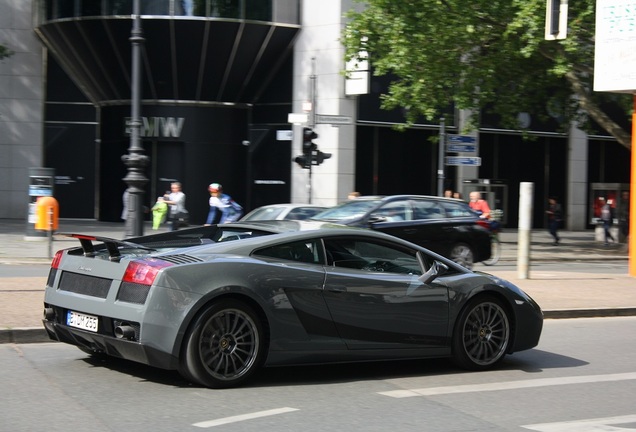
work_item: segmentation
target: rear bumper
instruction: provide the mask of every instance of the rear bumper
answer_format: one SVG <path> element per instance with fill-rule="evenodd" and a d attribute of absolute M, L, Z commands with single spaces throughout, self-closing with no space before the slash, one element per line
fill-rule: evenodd
<path fill-rule="evenodd" d="M 141 344 L 142 343 L 117 338 L 73 328 L 48 320 L 43 320 L 43 324 L 50 338 L 54 340 L 82 347 L 111 356 L 133 361 L 164 369 L 173 370 L 177 369 L 178 363 L 178 359 L 170 354 Z"/>

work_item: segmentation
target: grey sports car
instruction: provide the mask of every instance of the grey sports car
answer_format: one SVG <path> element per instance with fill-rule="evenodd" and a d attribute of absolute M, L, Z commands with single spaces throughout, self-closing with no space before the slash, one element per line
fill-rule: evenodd
<path fill-rule="evenodd" d="M 259 224 L 232 224 L 196 228 L 123 240 L 68 234 L 79 239 L 82 246 L 59 251 L 54 257 L 46 287 L 43 324 L 52 339 L 75 345 L 91 355 L 110 355 L 180 372 L 190 382 L 213 388 L 233 387 L 245 382 L 260 367 L 294 364 L 438 357 L 450 357 L 460 367 L 478 371 L 495 366 L 508 354 L 537 346 L 544 318 L 540 307 L 517 286 L 490 275 L 471 271 L 443 257 L 411 243 L 385 234 L 362 229 L 279 221 Z"/>

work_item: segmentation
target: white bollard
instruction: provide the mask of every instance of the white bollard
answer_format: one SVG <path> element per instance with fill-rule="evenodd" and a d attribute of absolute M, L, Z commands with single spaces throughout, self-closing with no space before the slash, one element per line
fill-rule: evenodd
<path fill-rule="evenodd" d="M 531 230 L 532 224 L 533 183 L 523 181 L 520 185 L 519 217 L 518 230 L 518 246 L 517 269 L 519 279 L 529 279 L 530 261 Z"/>

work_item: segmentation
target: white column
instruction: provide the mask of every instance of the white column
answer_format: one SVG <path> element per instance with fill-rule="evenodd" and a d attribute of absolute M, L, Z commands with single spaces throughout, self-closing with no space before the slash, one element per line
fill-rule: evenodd
<path fill-rule="evenodd" d="M 578 128 L 576 124 L 572 121 L 568 141 L 568 148 L 567 197 L 566 220 L 565 228 L 571 230 L 585 230 L 587 223 L 586 201 L 588 194 L 588 171 L 587 167 L 588 159 L 588 137 L 586 133 Z M 565 197 L 560 197 L 562 203 Z"/>
<path fill-rule="evenodd" d="M 312 72 L 312 58 L 315 58 L 316 92 L 316 104 L 312 108 L 319 114 L 351 117 L 355 123 L 357 101 L 355 97 L 345 97 L 344 87 L 345 81 L 342 72 L 344 68 L 344 50 L 340 41 L 342 29 L 344 25 L 344 12 L 351 7 L 351 0 L 302 0 L 301 5 L 301 19 L 302 29 L 294 48 L 293 112 L 300 113 L 303 109 L 303 103 L 310 101 L 311 92 L 310 79 Z M 312 166 L 312 203 L 322 205 L 334 205 L 344 200 L 354 187 L 355 149 L 355 125 L 353 124 L 334 126 L 327 124 L 318 124 L 313 128 L 318 135 L 315 141 L 321 151 L 332 154 L 332 157 L 319 166 Z M 308 170 L 303 169 L 293 162 L 292 162 L 292 202 L 307 202 L 308 198 L 307 188 Z M 301 152 L 300 133 L 300 126 L 296 126 L 290 161 Z"/>

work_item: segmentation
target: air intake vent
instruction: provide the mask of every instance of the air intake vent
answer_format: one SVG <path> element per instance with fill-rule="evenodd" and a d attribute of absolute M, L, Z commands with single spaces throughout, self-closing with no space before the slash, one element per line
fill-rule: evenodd
<path fill-rule="evenodd" d="M 157 257 L 162 260 L 175 264 L 185 264 L 190 263 L 205 262 L 198 258 L 183 254 L 178 255 L 165 255 Z"/>

